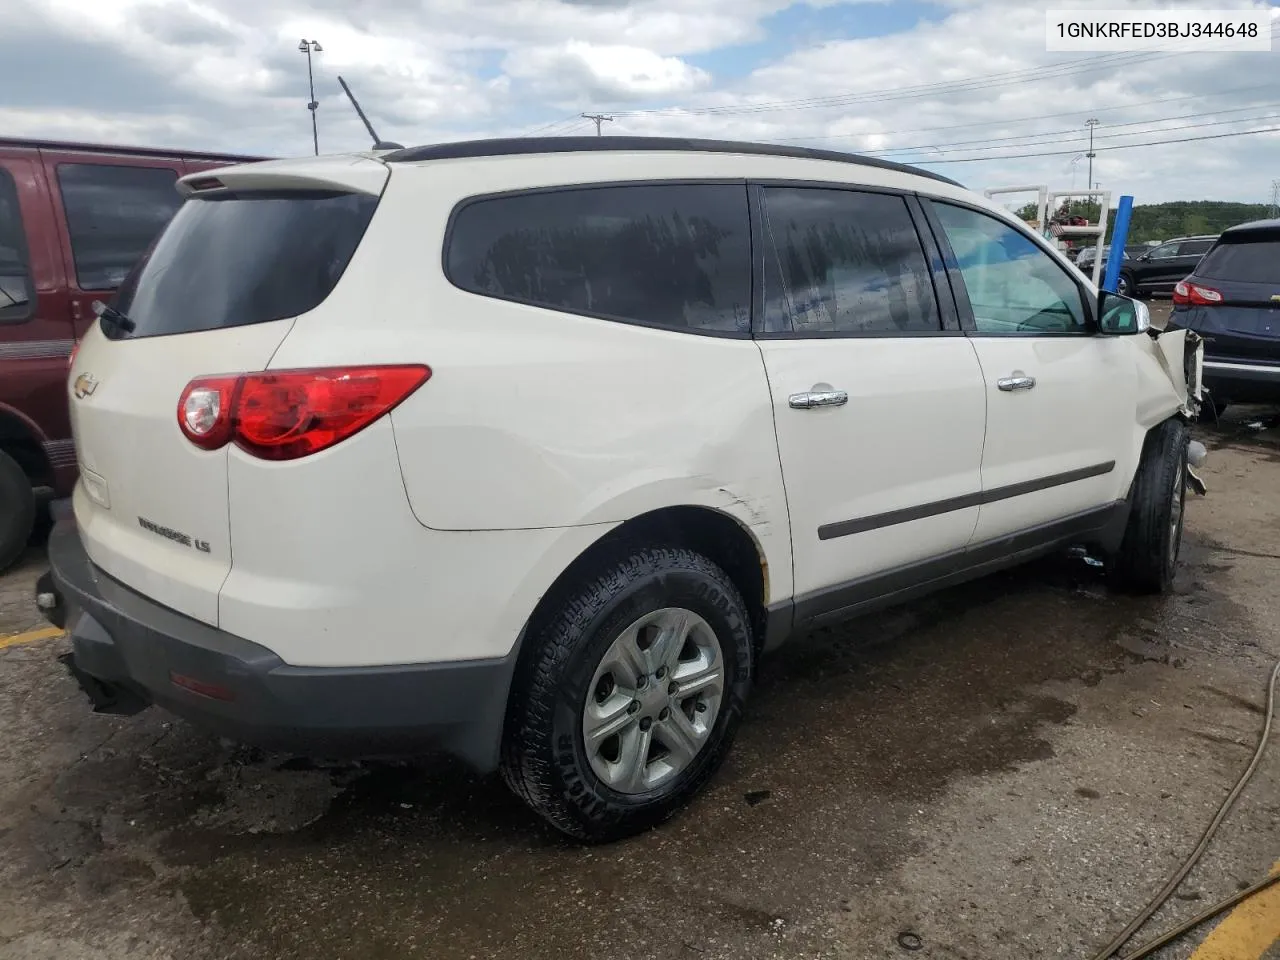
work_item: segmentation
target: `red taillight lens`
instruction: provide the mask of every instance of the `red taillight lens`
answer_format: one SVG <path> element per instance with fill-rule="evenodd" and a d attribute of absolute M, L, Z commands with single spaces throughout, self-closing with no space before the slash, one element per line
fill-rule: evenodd
<path fill-rule="evenodd" d="M 216 449 L 231 440 L 252 456 L 272 460 L 289 460 L 318 452 L 350 436 L 395 407 L 431 376 L 430 368 L 420 364 L 275 371 L 237 376 L 194 379 L 183 392 L 178 409 L 179 423 L 188 439 L 206 449 Z"/>
<path fill-rule="evenodd" d="M 261 458 L 279 460 L 306 456 L 344 440 L 393 408 L 429 377 L 430 369 L 424 366 L 388 366 L 275 372 L 245 375 L 236 408 L 235 441 L 243 450 Z"/>
<path fill-rule="evenodd" d="M 1173 299 L 1174 304 L 1211 305 L 1223 302 L 1223 294 L 1216 289 L 1184 280 L 1178 282 L 1174 288 Z"/>

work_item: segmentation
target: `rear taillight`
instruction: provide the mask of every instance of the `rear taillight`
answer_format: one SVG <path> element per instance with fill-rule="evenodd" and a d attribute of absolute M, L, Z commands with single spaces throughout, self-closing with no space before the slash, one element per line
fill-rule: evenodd
<path fill-rule="evenodd" d="M 232 442 L 251 455 L 267 460 L 288 460 L 306 456 L 341 442 L 395 407 L 431 376 L 430 368 L 423 365 L 390 365 L 274 371 L 239 375 L 197 378 L 186 386 L 178 403 L 178 423 L 184 434 L 194 445 L 211 450 Z"/>
<path fill-rule="evenodd" d="M 1178 282 L 1174 288 L 1173 299 L 1173 304 L 1209 305 L 1221 303 L 1224 299 L 1222 294 L 1219 290 L 1184 280 Z"/>
<path fill-rule="evenodd" d="M 191 442 L 205 449 L 216 449 L 226 444 L 232 437 L 232 412 L 235 396 L 240 384 L 240 378 L 232 376 L 198 378 L 190 382 L 184 390 L 179 400 L 178 417 L 180 427 Z"/>

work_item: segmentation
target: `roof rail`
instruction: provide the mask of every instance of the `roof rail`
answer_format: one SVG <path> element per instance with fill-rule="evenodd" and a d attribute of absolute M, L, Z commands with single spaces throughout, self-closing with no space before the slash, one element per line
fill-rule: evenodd
<path fill-rule="evenodd" d="M 380 158 L 386 162 L 407 162 L 545 153 L 662 151 L 747 154 L 842 162 L 906 173 L 962 187 L 957 181 L 910 165 L 844 152 L 764 143 L 678 138 L 623 136 L 593 137 L 570 137 L 497 138 L 425 145 L 398 150 Z"/>
<path fill-rule="evenodd" d="M 248 155 L 176 148 L 171 149 L 139 146 L 7 137 L 0 137 L 0 148 L 17 148 L 59 150 L 108 154 L 120 154 L 149 157 L 175 157 L 195 159 L 232 160 L 244 162 L 255 162 L 272 158 Z"/>

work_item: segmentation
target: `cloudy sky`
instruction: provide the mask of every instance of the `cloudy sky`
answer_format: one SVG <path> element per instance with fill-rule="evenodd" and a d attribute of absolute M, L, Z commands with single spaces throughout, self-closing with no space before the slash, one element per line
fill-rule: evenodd
<path fill-rule="evenodd" d="M 311 152 L 306 59 L 297 48 L 300 37 L 321 41 L 315 64 L 321 151 L 365 149 L 369 141 L 336 82 L 339 73 L 350 83 L 383 137 L 409 144 L 497 135 L 595 133 L 582 111 L 613 114 L 605 134 L 689 135 L 787 142 L 864 152 L 919 164 L 978 187 L 1041 182 L 1062 189 L 1086 184 L 1086 118 L 1099 119 L 1094 179 L 1143 203 L 1174 199 L 1267 200 L 1280 173 L 1280 132 L 1219 136 L 1280 126 L 1280 19 L 1270 3 L 1257 0 L 1142 2 L 1135 0 L 680 0 L 1 0 L 0 10 L 0 135 L 190 147 L 278 156 Z M 1268 9 L 1277 37 L 1272 53 L 1171 52 L 1115 54 L 1045 52 L 1045 11 L 1048 7 Z M 1187 137 L 1191 142 L 1125 146 Z"/>

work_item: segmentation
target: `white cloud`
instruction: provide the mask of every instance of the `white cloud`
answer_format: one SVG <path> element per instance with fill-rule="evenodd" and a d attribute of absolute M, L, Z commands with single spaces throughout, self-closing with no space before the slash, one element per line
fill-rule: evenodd
<path fill-rule="evenodd" d="M 922 164 L 977 186 L 1033 180 L 1064 187 L 1085 180 L 1085 163 L 1070 160 L 1085 149 L 1085 118 L 1099 116 L 1095 178 L 1144 202 L 1176 198 L 1266 199 L 1275 169 L 1277 135 L 1219 139 L 1125 151 L 1108 148 L 1136 141 L 1211 135 L 1280 124 L 1280 71 L 1280 43 L 1272 54 L 1186 54 L 1094 60 L 1088 71 L 1073 67 L 1083 56 L 1044 51 L 1044 11 L 1051 0 L 935 0 L 944 17 L 888 36 L 846 40 L 839 29 L 821 43 L 778 52 L 754 69 L 715 76 L 703 63 L 732 64 L 732 46 L 766 40 L 765 18 L 789 6 L 787 0 L 481 0 L 10 0 L 0 5 L 0 80 L 7 94 L 0 121 L 8 134 L 168 144 L 279 155 L 310 151 L 305 60 L 295 47 L 303 35 L 325 44 L 315 61 L 322 149 L 364 148 L 368 138 L 335 81 L 341 73 L 352 85 L 383 136 L 407 142 L 517 133 L 590 108 L 617 114 L 609 133 L 694 135 L 799 142 L 839 149 L 879 151 L 909 146 L 921 149 L 885 155 Z M 811 0 L 792 12 L 817 24 L 846 0 Z M 1042 152 L 1059 155 L 944 164 L 939 161 Z M 889 11 L 869 0 L 857 20 L 874 24 Z M 1126 5 L 1124 0 L 1081 0 L 1073 7 L 1104 8 Z M 1268 6 L 1247 0 L 1214 0 L 1217 8 Z M 1202 0 L 1128 5 L 1202 7 Z M 638 108 L 666 104 L 681 108 L 639 113 Z M 928 95 L 901 97 L 905 87 Z M 573 129 L 569 119 L 551 132 Z"/>
<path fill-rule="evenodd" d="M 516 50 L 503 62 L 506 71 L 513 79 L 531 84 L 535 93 L 554 99 L 564 99 L 575 105 L 589 106 L 591 102 L 627 100 L 655 96 L 685 96 L 710 83 L 711 76 L 676 57 L 664 57 L 640 47 L 613 45 L 596 45 L 575 39 L 553 47 L 538 47 Z"/>

